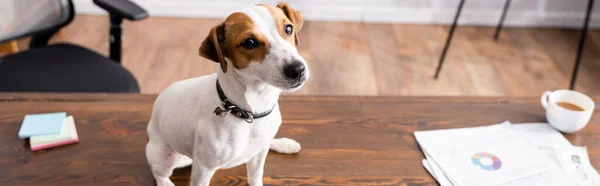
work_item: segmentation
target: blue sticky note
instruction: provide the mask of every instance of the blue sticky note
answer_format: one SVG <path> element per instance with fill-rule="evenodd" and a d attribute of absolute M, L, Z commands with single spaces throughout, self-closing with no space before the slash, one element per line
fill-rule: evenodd
<path fill-rule="evenodd" d="M 20 138 L 27 138 L 32 136 L 41 135 L 52 134 L 56 134 L 60 132 L 62 128 L 63 121 L 66 117 L 66 112 L 59 112 L 55 113 L 37 114 L 26 115 L 23 122 L 18 134 Z"/>

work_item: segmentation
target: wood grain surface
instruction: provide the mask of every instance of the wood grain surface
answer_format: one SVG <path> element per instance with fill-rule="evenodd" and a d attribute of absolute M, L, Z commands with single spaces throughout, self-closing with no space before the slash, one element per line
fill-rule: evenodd
<path fill-rule="evenodd" d="M 543 91 L 568 88 L 576 51 L 579 32 L 575 30 L 544 28 L 505 28 L 498 41 L 493 41 L 494 27 L 459 26 L 457 30 L 438 81 L 432 78 L 442 49 L 448 33 L 448 26 L 437 25 L 385 24 L 346 22 L 329 22 L 307 21 L 300 33 L 299 53 L 309 62 L 312 75 L 307 85 L 294 95 L 412 96 L 539 96 Z M 125 21 L 123 27 L 123 64 L 138 80 L 143 94 L 157 94 L 173 82 L 216 72 L 216 64 L 197 55 L 198 48 L 212 26 L 219 23 L 222 19 L 177 18 L 151 17 L 145 20 L 133 22 Z M 77 15 L 72 23 L 65 28 L 62 34 L 52 39 L 52 43 L 68 42 L 80 45 L 107 56 L 109 22 L 106 16 Z M 600 88 L 597 81 L 600 76 L 600 31 L 591 30 L 588 37 L 576 89 L 589 95 L 600 96 Z M 20 47 L 25 50 L 29 45 L 21 39 Z"/>
<path fill-rule="evenodd" d="M 539 98 L 469 97 L 339 97 L 283 96 L 280 101 L 284 121 L 277 136 L 293 138 L 301 143 L 303 148 L 299 154 L 289 155 L 270 153 L 265 166 L 264 185 L 438 185 L 421 165 L 422 154 L 413 135 L 413 131 L 488 125 L 508 120 L 514 123 L 527 122 L 545 122 L 544 112 L 539 103 Z M 84 185 L 88 186 L 123 185 L 153 185 L 154 181 L 145 159 L 146 129 L 155 95 L 100 94 L 6 94 L 0 94 L 0 164 L 0 185 L 23 186 L 36 185 Z M 18 138 L 17 133 L 25 114 L 65 111 L 74 117 L 80 138 L 79 144 L 35 152 L 30 151 L 26 141 Z M 600 165 L 600 111 L 596 109 L 589 125 L 577 134 L 565 136 L 575 145 L 587 146 L 592 163 L 597 169 Z M 212 185 L 246 185 L 246 176 L 244 165 L 230 169 L 218 171 L 211 181 Z M 188 185 L 190 168 L 175 170 L 172 180 L 178 185 Z M 595 102 L 600 102 L 600 97 L 594 97 Z"/>

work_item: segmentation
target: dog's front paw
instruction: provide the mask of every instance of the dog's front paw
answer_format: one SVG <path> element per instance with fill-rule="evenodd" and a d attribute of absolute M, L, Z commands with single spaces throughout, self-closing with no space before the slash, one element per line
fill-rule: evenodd
<path fill-rule="evenodd" d="M 301 145 L 299 143 L 292 139 L 286 138 L 277 138 L 273 140 L 270 145 L 270 149 L 279 153 L 288 154 L 298 153 L 301 149 Z"/>
<path fill-rule="evenodd" d="M 255 181 L 253 182 L 249 180 L 248 183 L 249 186 L 263 186 L 262 180 L 258 181 Z"/>

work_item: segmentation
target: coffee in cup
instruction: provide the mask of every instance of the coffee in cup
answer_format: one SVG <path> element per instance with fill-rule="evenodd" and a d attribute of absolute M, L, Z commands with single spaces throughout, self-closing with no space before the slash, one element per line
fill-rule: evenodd
<path fill-rule="evenodd" d="M 553 92 L 545 91 L 541 98 L 541 104 L 546 110 L 546 117 L 549 124 L 558 130 L 565 133 L 573 133 L 578 131 L 585 127 L 590 120 L 595 107 L 593 100 L 584 94 L 570 90 L 558 90 Z"/>
<path fill-rule="evenodd" d="M 566 102 L 557 102 L 557 105 L 564 108 L 575 111 L 584 111 L 586 110 L 574 104 Z"/>

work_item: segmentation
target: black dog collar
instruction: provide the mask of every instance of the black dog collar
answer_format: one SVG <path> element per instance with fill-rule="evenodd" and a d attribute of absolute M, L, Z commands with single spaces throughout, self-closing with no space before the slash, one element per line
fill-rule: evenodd
<path fill-rule="evenodd" d="M 219 83 L 218 79 L 217 78 L 216 84 L 217 92 L 220 99 L 222 103 L 223 108 L 219 107 L 216 107 L 213 113 L 214 113 L 218 116 L 223 118 L 227 116 L 231 113 L 235 116 L 239 118 L 244 119 L 246 122 L 251 123 L 256 119 L 257 119 L 265 117 L 271 113 L 274 109 L 276 105 L 276 103 L 270 110 L 260 113 L 252 113 L 248 111 L 242 109 L 230 101 L 228 99 L 225 95 Z"/>

